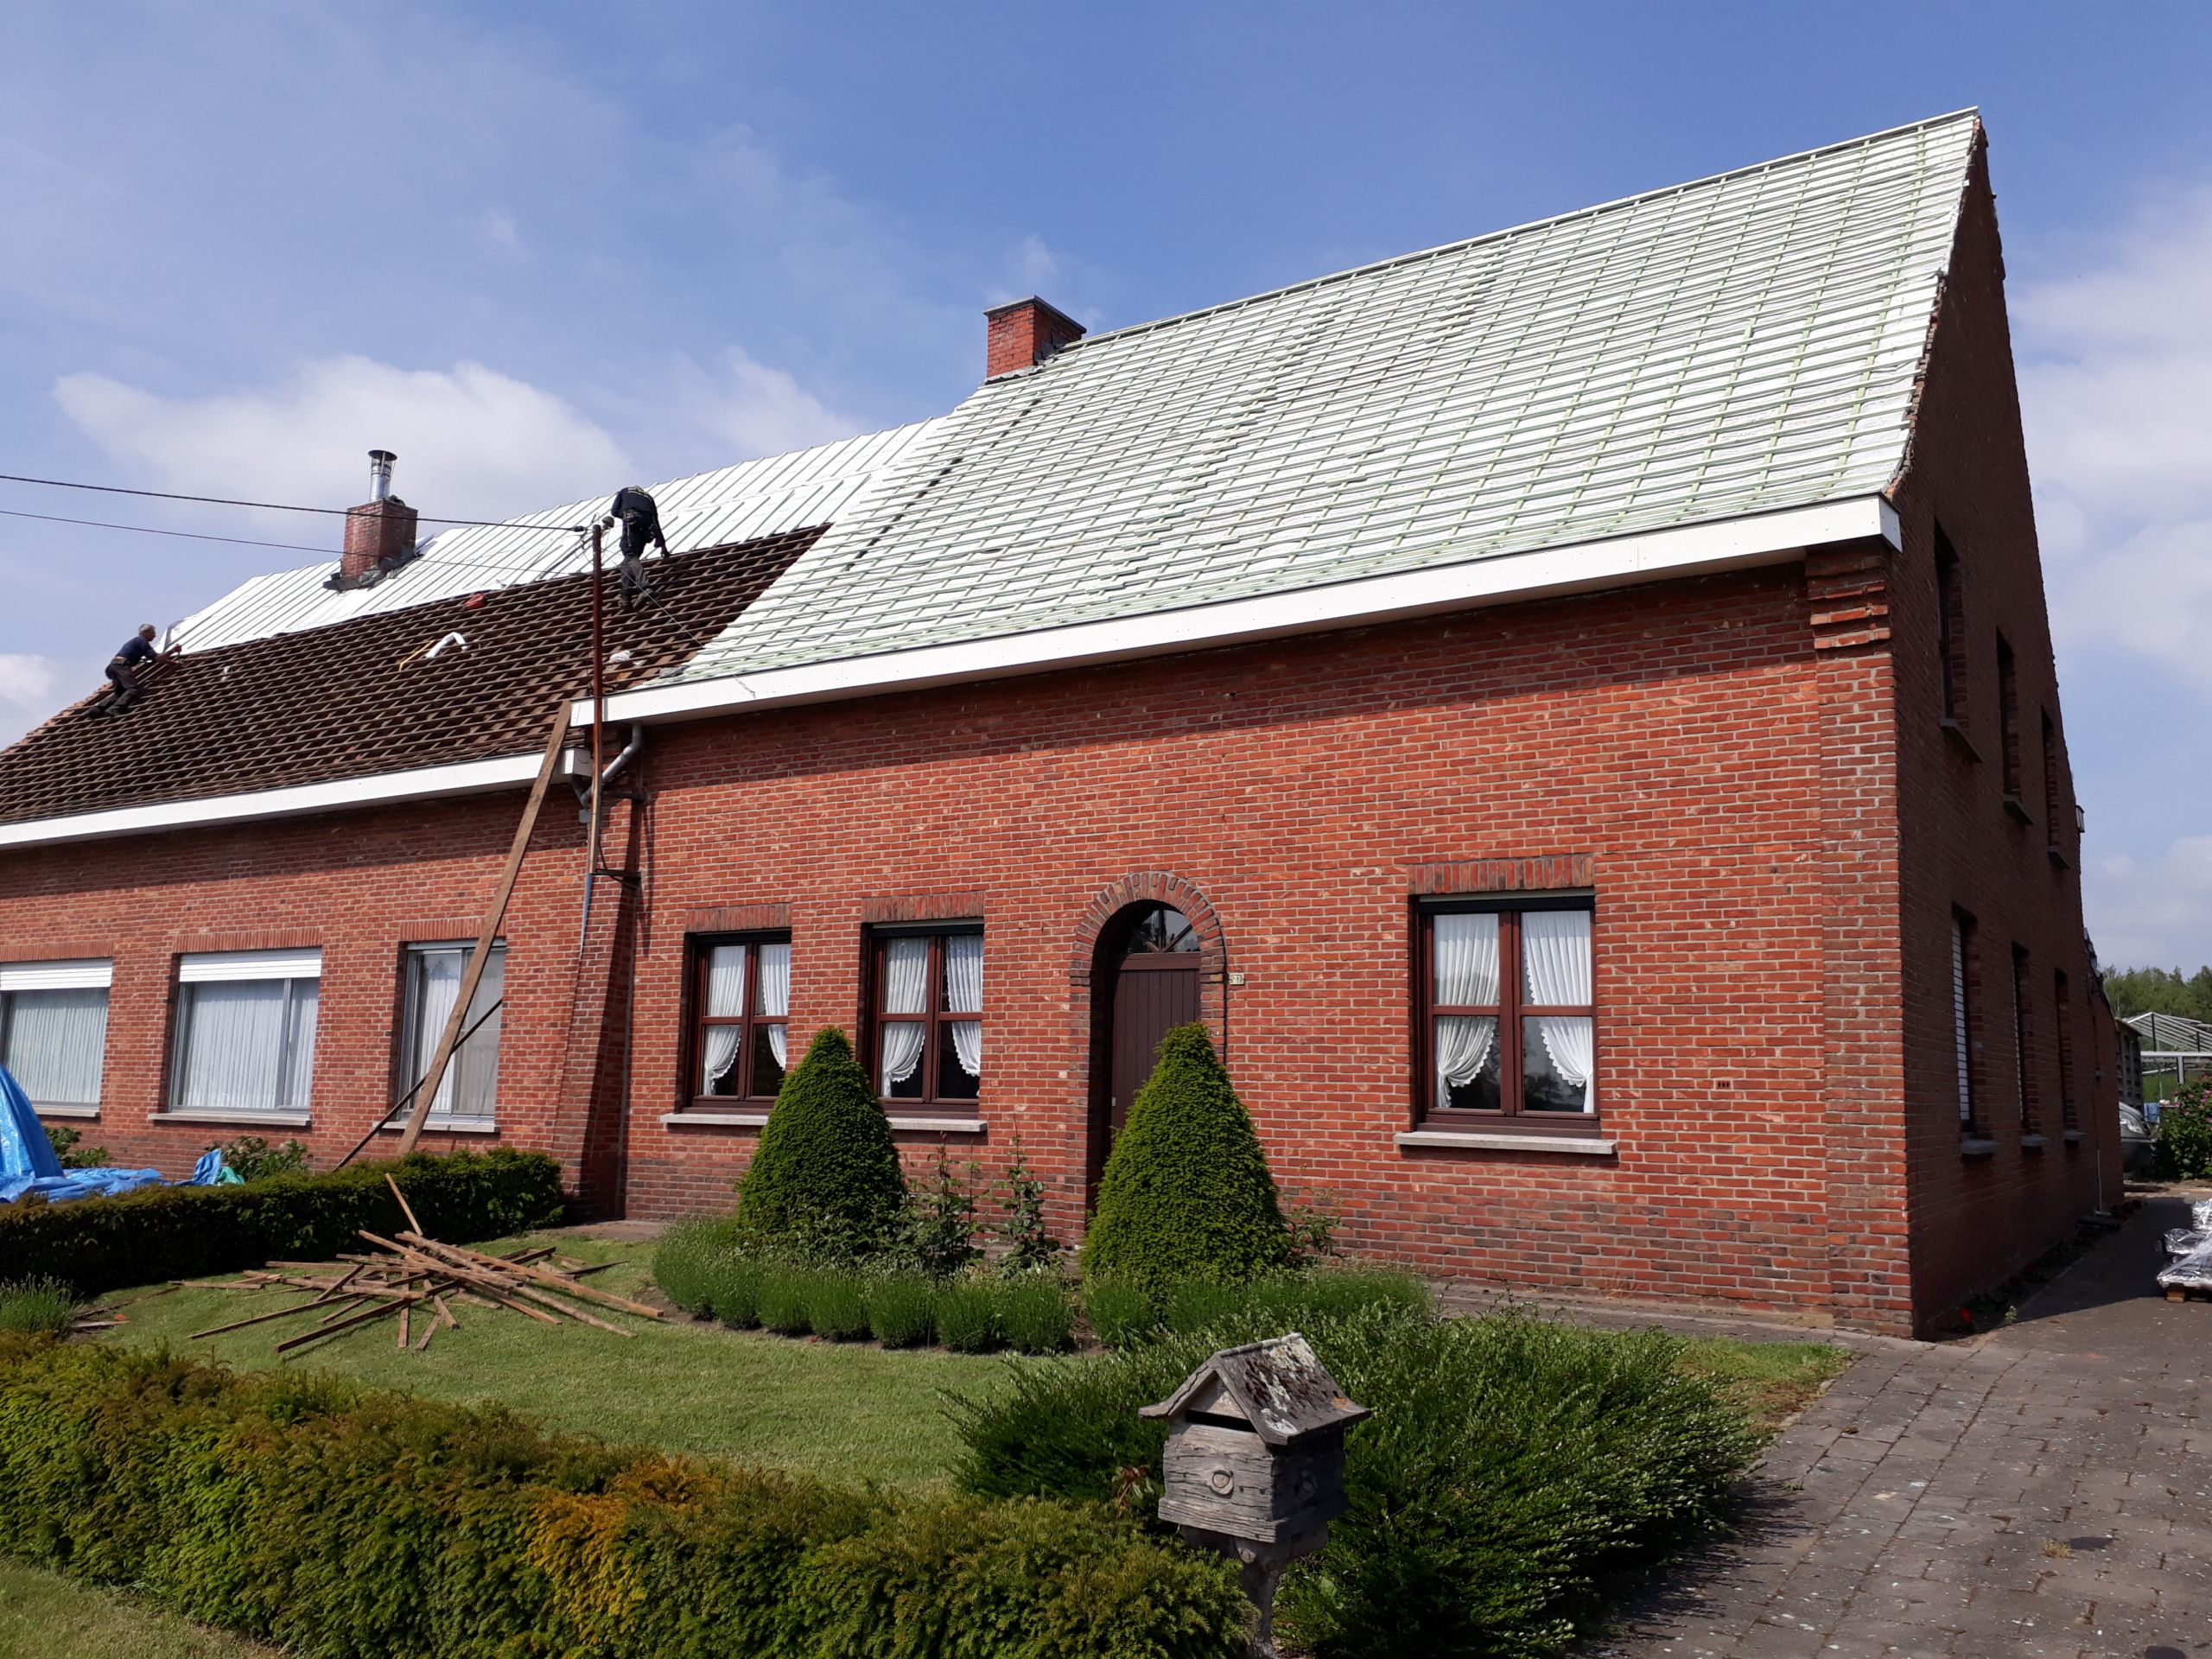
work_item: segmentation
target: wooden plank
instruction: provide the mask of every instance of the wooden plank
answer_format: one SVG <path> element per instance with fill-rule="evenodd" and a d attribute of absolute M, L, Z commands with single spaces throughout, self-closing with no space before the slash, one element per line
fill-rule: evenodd
<path fill-rule="evenodd" d="M 563 1304 L 550 1294 L 526 1287 L 516 1287 L 513 1294 L 539 1302 L 584 1324 L 613 1332 L 626 1338 L 633 1337 L 634 1333 L 572 1305 Z"/>
<path fill-rule="evenodd" d="M 517 1264 L 423 1238 L 418 1234 L 404 1234 L 404 1240 L 443 1258 L 455 1259 L 496 1269 L 502 1269 L 547 1284 L 576 1296 L 647 1318 L 660 1318 L 659 1309 L 581 1283 L 560 1273 L 532 1264 Z"/>
<path fill-rule="evenodd" d="M 546 1324 L 558 1325 L 561 1320 L 525 1303 L 513 1300 L 510 1293 L 514 1287 L 493 1272 L 468 1266 L 455 1267 L 405 1246 L 386 1241 L 361 1229 L 362 1236 L 400 1253 L 410 1262 L 473 1283 L 496 1301 Z"/>
<path fill-rule="evenodd" d="M 404 1351 L 410 1344 L 410 1332 L 411 1302 L 403 1300 L 399 1308 L 397 1346 Z"/>
<path fill-rule="evenodd" d="M 188 1340 L 196 1340 L 256 1325 L 290 1317 L 315 1307 L 325 1306 L 329 1299 L 327 1295 L 318 1295 L 307 1300 L 275 1311 L 231 1322 L 190 1334 Z"/>
<path fill-rule="evenodd" d="M 387 1172 L 385 1178 L 387 1185 L 397 1204 L 409 1229 L 418 1233 L 422 1230 L 421 1224 L 392 1175 Z"/>
<path fill-rule="evenodd" d="M 280 1353 L 382 1317 L 391 1310 L 392 1304 L 379 1302 L 350 1318 L 321 1325 L 308 1332 L 275 1344 L 274 1351 Z"/>
<path fill-rule="evenodd" d="M 569 727 L 569 703 L 564 696 L 549 733 L 540 766 L 484 924 L 469 957 L 440 1041 L 419 1087 L 407 1123 L 395 1150 L 403 1158 L 415 1148 L 450 1062 L 512 893 Z"/>

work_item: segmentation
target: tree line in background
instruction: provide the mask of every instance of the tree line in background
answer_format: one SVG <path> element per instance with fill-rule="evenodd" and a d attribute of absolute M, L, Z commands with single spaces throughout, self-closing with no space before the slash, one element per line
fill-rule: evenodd
<path fill-rule="evenodd" d="M 2107 971 L 2103 980 L 2105 992 L 2116 1016 L 2124 1019 L 2151 1011 L 2212 1023 L 2212 965 L 2201 966 L 2194 975 L 2184 976 L 2180 969 L 2141 968 Z"/>

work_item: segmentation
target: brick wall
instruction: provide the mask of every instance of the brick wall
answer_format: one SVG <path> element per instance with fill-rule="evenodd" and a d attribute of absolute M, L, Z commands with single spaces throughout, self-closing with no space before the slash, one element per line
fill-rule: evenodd
<path fill-rule="evenodd" d="M 2120 1194 L 2115 1081 L 2083 941 L 2079 845 L 2011 355 L 1995 212 L 1984 156 L 1977 157 L 1933 340 L 1911 462 L 1896 499 L 1904 539 L 1889 578 L 1902 809 L 1905 1015 L 1904 1097 L 1911 1147 L 1910 1203 L 1916 1310 L 1923 1324 L 1943 1321 L 1967 1294 L 1993 1282 L 2069 1231 L 2075 1217 Z M 1973 1084 L 1987 1153 L 1962 1156 L 1956 1101 L 1949 931 L 1955 908 L 1974 919 Z M 1956 553 L 1963 618 L 1961 728 L 1946 734 L 1937 637 L 1936 527 Z M 2022 796 L 2017 812 L 2005 804 L 1998 664 L 1998 639 L 2010 644 L 2016 674 Z M 2013 947 L 2026 960 L 2027 1093 L 2041 1148 L 2024 1144 L 2012 1001 Z M 2067 974 L 2076 1141 L 2065 1136 L 2055 971 Z M 2046 808 L 2041 716 L 2054 721 L 2057 812 Z"/>

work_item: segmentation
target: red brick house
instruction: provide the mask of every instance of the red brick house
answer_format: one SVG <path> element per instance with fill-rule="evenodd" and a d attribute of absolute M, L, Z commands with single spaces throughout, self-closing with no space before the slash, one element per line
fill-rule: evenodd
<path fill-rule="evenodd" d="M 380 499 L 358 514 L 341 561 L 254 581 L 186 622 L 143 703 L 118 716 L 86 700 L 0 755 L 0 1049 L 42 1104 L 130 1161 L 178 1169 L 207 1141 L 256 1128 L 336 1159 L 407 1095 L 453 998 L 551 719 L 569 698 L 580 800 L 595 713 L 615 753 L 588 907 L 585 823 L 563 795 L 541 819 L 463 1060 L 432 1112 L 434 1144 L 529 1144 L 558 1153 L 586 1205 L 648 1217 L 726 1206 L 784 1066 L 826 1024 L 853 1031 L 904 1145 L 1001 1164 L 1018 1135 L 1066 1234 L 1165 1025 L 1211 1025 L 1288 1190 L 1337 1205 L 1349 1244 L 1451 1277 L 1549 1291 L 1744 1304 L 1894 1332 L 1925 1329 L 2119 1192 L 2113 1052 L 2079 905 L 2079 837 L 2037 552 L 1982 130 L 1971 111 L 1099 336 L 1034 300 L 991 312 L 986 382 L 941 419 L 656 487 L 673 549 L 638 609 L 610 606 L 605 709 L 586 698 L 590 579 L 572 532 L 611 493 L 516 525 L 416 538 L 413 509 Z"/>

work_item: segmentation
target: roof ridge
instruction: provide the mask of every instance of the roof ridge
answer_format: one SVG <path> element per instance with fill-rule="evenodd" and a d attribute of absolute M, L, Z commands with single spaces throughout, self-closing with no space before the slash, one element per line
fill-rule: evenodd
<path fill-rule="evenodd" d="M 1100 345 L 1357 277 L 1440 257 L 1453 252 L 1799 162 L 1920 131 L 1938 129 L 1967 118 L 1980 122 L 1979 105 L 1969 106 L 1872 132 L 1522 222 L 1426 248 L 1391 256 L 1184 312 L 1083 336 L 1065 345 L 1039 365 L 1040 369 Z"/>

